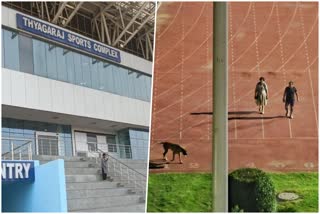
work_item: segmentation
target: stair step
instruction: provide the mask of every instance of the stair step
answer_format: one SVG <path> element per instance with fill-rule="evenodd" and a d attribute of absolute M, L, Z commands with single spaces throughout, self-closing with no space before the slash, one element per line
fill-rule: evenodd
<path fill-rule="evenodd" d="M 123 196 L 95 197 L 80 199 L 68 199 L 68 209 L 69 211 L 73 211 L 85 209 L 95 209 L 101 207 L 108 207 L 121 206 L 125 206 L 131 204 L 136 204 L 140 203 L 140 196 L 136 195 L 121 195 Z"/>
<path fill-rule="evenodd" d="M 92 189 L 111 188 L 115 188 L 117 187 L 117 183 L 116 182 L 104 181 L 101 181 L 97 182 L 68 182 L 66 185 L 67 192 L 69 190 L 75 190 Z"/>
<path fill-rule="evenodd" d="M 87 167 L 91 168 L 95 168 L 100 169 L 100 165 L 98 164 L 93 163 L 89 162 L 77 161 L 66 161 L 65 164 L 65 168 L 89 168 Z"/>
<path fill-rule="evenodd" d="M 99 173 L 99 169 L 95 168 L 83 168 L 77 167 L 79 168 L 65 168 L 65 174 L 68 175 L 99 175 L 102 173 Z"/>
<path fill-rule="evenodd" d="M 126 188 L 120 188 L 116 187 L 114 188 L 108 188 L 94 189 L 76 190 L 68 190 L 67 193 L 67 199 L 78 199 L 82 198 L 99 197 L 109 197 L 118 196 L 129 195 L 130 193 L 128 189 Z"/>
<path fill-rule="evenodd" d="M 107 207 L 92 209 L 78 210 L 74 212 L 100 212 L 104 213 L 109 212 L 137 212 L 144 213 L 145 211 L 145 204 L 140 204 L 140 203 L 138 204 L 132 204 L 125 206 L 121 206 Z"/>
<path fill-rule="evenodd" d="M 100 181 L 102 180 L 102 176 L 100 175 L 66 175 L 66 180 L 67 184 L 69 182 L 91 182 Z"/>

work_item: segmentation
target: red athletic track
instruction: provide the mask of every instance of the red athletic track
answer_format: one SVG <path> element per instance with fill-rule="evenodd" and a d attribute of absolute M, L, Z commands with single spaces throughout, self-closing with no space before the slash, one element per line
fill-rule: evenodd
<path fill-rule="evenodd" d="M 161 170 L 151 170 L 151 172 L 190 171 L 212 171 L 212 145 L 211 141 L 212 95 L 212 36 L 213 4 L 208 2 L 187 3 L 185 2 L 162 2 L 157 14 L 155 64 L 153 90 L 150 161 L 158 160 L 162 158 L 163 149 L 159 142 L 164 141 L 168 141 L 179 144 L 186 148 L 189 154 L 188 157 L 183 157 L 184 164 L 172 164 L 168 164 L 166 168 Z M 168 158 L 172 159 L 172 152 L 168 151 Z M 178 156 L 174 162 L 178 163 Z M 201 113 L 195 115 L 190 113 Z"/>
<path fill-rule="evenodd" d="M 318 171 L 318 6 L 318 2 L 306 3 L 291 2 L 245 3 L 229 3 L 229 104 L 228 109 L 229 113 L 229 171 L 241 167 L 258 167 L 270 171 Z M 295 104 L 294 119 L 281 118 L 285 112 L 282 101 L 283 91 L 289 80 L 294 81 L 301 101 Z M 265 115 L 261 116 L 257 113 L 257 108 L 253 99 L 255 86 L 260 76 L 264 76 L 269 87 L 269 99 Z M 239 117 L 243 119 L 234 119 Z"/>

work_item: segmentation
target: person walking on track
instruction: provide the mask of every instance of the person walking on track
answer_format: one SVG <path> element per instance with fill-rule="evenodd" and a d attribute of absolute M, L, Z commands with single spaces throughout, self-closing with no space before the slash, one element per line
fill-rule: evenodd
<path fill-rule="evenodd" d="M 268 88 L 266 83 L 264 77 L 260 77 L 259 80 L 259 81 L 256 85 L 254 98 L 257 105 L 258 107 L 259 105 L 259 112 L 260 114 L 264 114 L 265 106 L 267 105 L 268 95 Z"/>
<path fill-rule="evenodd" d="M 297 89 L 293 86 L 293 82 L 291 81 L 290 80 L 289 85 L 285 89 L 283 97 L 283 101 L 285 104 L 286 115 L 285 116 L 290 118 L 293 119 L 293 109 L 295 102 L 295 96 L 293 95 L 296 95 L 297 101 L 299 101 L 298 96 Z M 289 114 L 288 108 L 290 104 L 290 117 Z"/>

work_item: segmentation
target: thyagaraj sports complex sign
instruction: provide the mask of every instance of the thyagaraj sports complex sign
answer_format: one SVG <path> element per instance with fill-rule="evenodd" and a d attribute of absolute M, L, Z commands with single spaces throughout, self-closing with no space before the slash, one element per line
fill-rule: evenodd
<path fill-rule="evenodd" d="M 46 38 L 63 44 L 69 46 L 85 51 L 90 53 L 119 63 L 121 62 L 120 51 L 107 46 L 90 39 L 85 38 L 59 27 L 31 18 L 31 17 L 16 13 L 17 27 L 23 30 Z"/>
<path fill-rule="evenodd" d="M 17 182 L 34 182 L 35 180 L 35 176 L 34 161 L 20 161 L 12 160 L 8 161 L 2 160 L 1 165 L 2 182 L 6 183 Z"/>

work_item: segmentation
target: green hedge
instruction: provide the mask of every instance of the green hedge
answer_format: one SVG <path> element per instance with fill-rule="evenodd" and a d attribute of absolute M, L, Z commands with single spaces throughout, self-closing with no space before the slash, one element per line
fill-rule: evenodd
<path fill-rule="evenodd" d="M 229 174 L 229 211 L 232 211 L 237 206 L 245 212 L 271 212 L 276 210 L 276 195 L 274 186 L 271 180 L 267 174 L 261 170 L 254 168 L 243 168 L 235 171 Z"/>

